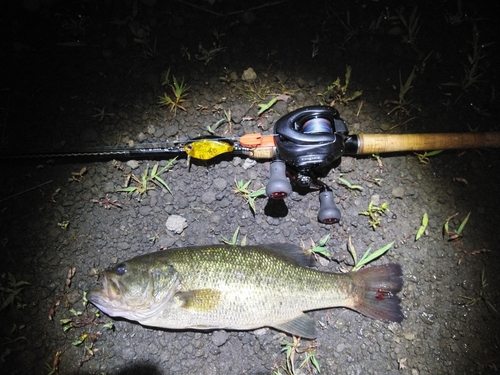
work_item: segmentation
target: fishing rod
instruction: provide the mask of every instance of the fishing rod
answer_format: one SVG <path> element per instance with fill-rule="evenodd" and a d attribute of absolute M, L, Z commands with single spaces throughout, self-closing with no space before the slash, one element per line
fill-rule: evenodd
<path fill-rule="evenodd" d="M 337 167 L 345 154 L 349 156 L 414 151 L 477 148 L 500 148 L 500 132 L 470 133 L 379 134 L 367 134 L 349 135 L 347 126 L 336 109 L 328 106 L 309 106 L 294 110 L 276 121 L 273 135 L 263 135 L 259 133 L 246 134 L 237 138 L 229 138 L 213 136 L 203 136 L 190 140 L 157 143 L 125 148 L 105 148 L 69 151 L 23 154 L 10 154 L 0 153 L 0 161 L 49 159 L 56 160 L 71 160 L 149 159 L 164 158 L 186 153 L 188 159 L 209 160 L 224 154 L 240 154 L 255 159 L 271 159 L 269 180 L 266 186 L 266 195 L 272 199 L 284 199 L 292 193 L 292 185 L 298 189 L 319 190 L 320 207 L 317 221 L 328 224 L 337 223 L 341 217 L 340 211 L 336 206 L 332 189 L 319 179 L 328 174 L 331 169 Z"/>

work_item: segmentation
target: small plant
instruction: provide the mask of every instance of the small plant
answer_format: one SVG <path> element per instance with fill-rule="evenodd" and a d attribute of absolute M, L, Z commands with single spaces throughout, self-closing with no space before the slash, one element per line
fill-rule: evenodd
<path fill-rule="evenodd" d="M 126 175 L 127 179 L 126 180 L 125 187 L 120 189 L 116 190 L 116 192 L 125 192 L 128 194 L 132 194 L 136 193 L 140 197 L 149 190 L 153 190 L 156 188 L 150 185 L 149 182 L 164 187 L 172 194 L 171 190 L 168 185 L 160 176 L 160 175 L 166 171 L 172 166 L 176 159 L 176 157 L 168 162 L 165 166 L 158 171 L 159 163 L 155 164 L 151 170 L 150 174 L 148 177 L 149 168 L 149 164 L 146 168 L 140 179 L 133 174 Z M 137 183 L 133 186 L 129 186 L 131 180 Z"/>
<path fill-rule="evenodd" d="M 360 269 L 364 266 L 372 262 L 380 257 L 384 254 L 393 246 L 394 242 L 392 242 L 381 248 L 372 253 L 371 253 L 371 248 L 368 249 L 358 261 L 356 251 L 352 243 L 350 235 L 348 241 L 348 250 L 352 257 L 354 261 L 354 265 L 351 271 L 356 271 Z"/>
<path fill-rule="evenodd" d="M 225 51 L 227 49 L 222 44 L 220 38 L 223 34 L 219 34 L 218 30 L 214 29 L 213 33 L 215 40 L 212 44 L 208 49 L 203 47 L 203 45 L 199 42 L 198 50 L 199 54 L 195 54 L 195 58 L 200 61 L 202 61 L 206 65 L 214 58 L 220 53 Z M 190 58 L 190 56 L 186 48 L 184 52 Z"/>
<path fill-rule="evenodd" d="M 421 225 L 418 230 L 415 237 L 415 241 L 419 240 L 419 239 L 425 232 L 427 228 L 428 224 L 428 217 L 427 213 L 424 213 L 421 223 Z"/>
<path fill-rule="evenodd" d="M 330 235 L 329 234 L 325 236 L 316 244 L 311 238 L 311 247 L 305 251 L 306 253 L 311 254 L 312 254 L 317 258 L 318 254 L 328 259 L 332 256 L 331 255 L 328 251 L 326 246 L 325 246 L 329 239 L 330 239 Z"/>
<path fill-rule="evenodd" d="M 24 307 L 20 294 L 23 290 L 25 286 L 30 285 L 28 282 L 23 280 L 17 281 L 14 275 L 9 272 L 3 272 L 0 277 L 0 296 L 2 304 L 0 308 L 0 311 L 5 309 L 10 306 L 15 306 L 18 308 Z"/>
<path fill-rule="evenodd" d="M 84 174 L 87 172 L 87 168 L 86 167 L 82 167 L 80 171 L 76 172 L 71 172 L 71 177 L 67 179 L 70 182 L 75 181 L 80 183 L 83 178 Z"/>
<path fill-rule="evenodd" d="M 212 134 L 214 134 L 217 128 L 221 125 L 225 123 L 227 123 L 229 127 L 229 132 L 231 132 L 233 123 L 231 111 L 229 108 L 227 111 L 224 108 L 224 118 L 221 119 L 214 124 L 213 127 L 209 125 L 208 127 L 207 125 L 207 131 Z"/>
<path fill-rule="evenodd" d="M 339 102 L 345 104 L 358 98 L 362 95 L 362 90 L 355 91 L 351 96 L 347 96 L 347 91 L 350 81 L 352 70 L 351 66 L 347 65 L 346 67 L 345 80 L 344 84 L 342 85 L 339 77 L 330 85 L 329 85 L 324 93 L 320 93 L 317 95 L 323 97 L 326 99 L 334 99 L 330 102 L 330 106 L 334 106 L 336 102 Z"/>
<path fill-rule="evenodd" d="M 369 223 L 371 227 L 375 230 L 380 223 L 381 219 L 380 220 L 380 215 L 385 213 L 385 212 L 388 208 L 389 203 L 384 203 L 380 206 L 375 206 L 372 201 L 369 204 L 367 211 L 363 211 L 358 214 L 362 215 L 369 216 Z"/>
<path fill-rule="evenodd" d="M 497 314 L 499 314 L 499 313 L 492 303 L 490 301 L 489 297 L 485 292 L 484 290 L 488 285 L 485 275 L 485 273 L 484 268 L 481 272 L 481 284 L 479 290 L 478 290 L 476 295 L 472 297 L 468 296 L 459 296 L 462 298 L 466 300 L 466 301 L 465 305 L 470 306 L 474 305 L 482 301 L 486 304 L 486 306 L 492 310 Z"/>
<path fill-rule="evenodd" d="M 232 238 L 230 240 L 222 236 L 222 241 L 225 243 L 229 245 L 233 245 L 233 246 L 237 245 L 237 242 L 240 231 L 240 227 L 238 225 L 238 227 L 233 234 Z M 246 234 L 241 241 L 240 244 L 242 246 L 246 246 L 247 238 Z"/>
<path fill-rule="evenodd" d="M 271 99 L 271 100 L 264 104 L 259 104 L 258 107 L 259 107 L 258 116 L 262 115 L 263 113 L 267 111 L 278 101 L 278 97 L 275 97 Z"/>
<path fill-rule="evenodd" d="M 414 51 L 419 52 L 416 47 L 416 43 L 417 35 L 420 29 L 421 25 L 419 19 L 419 15 L 417 14 L 418 8 L 416 5 L 408 19 L 403 15 L 404 8 L 403 6 L 397 10 L 398 16 L 401 22 L 405 28 L 407 33 L 405 37 L 405 41 L 411 46 Z"/>
<path fill-rule="evenodd" d="M 172 76 L 173 84 L 169 84 L 174 95 L 172 99 L 165 91 L 164 95 L 159 97 L 158 105 L 163 106 L 168 106 L 170 112 L 174 112 L 174 117 L 178 108 L 184 111 L 186 111 L 185 107 L 180 104 L 186 101 L 187 96 L 187 92 L 190 88 L 186 86 L 183 79 L 179 84 L 175 76 Z M 166 81 L 168 81 L 168 74 L 166 77 Z"/>
<path fill-rule="evenodd" d="M 451 241 L 455 240 L 461 237 L 462 237 L 462 232 L 466 225 L 470 216 L 471 212 L 469 212 L 465 218 L 461 223 L 458 229 L 453 231 L 454 232 L 450 232 L 449 228 L 449 224 L 450 220 L 457 216 L 459 214 L 457 213 L 453 215 L 448 218 L 447 219 L 443 226 L 443 235 L 447 235 L 449 237 L 448 240 Z"/>
<path fill-rule="evenodd" d="M 383 170 L 385 168 L 382 162 L 382 158 L 377 154 L 372 154 L 372 157 L 376 160 L 380 170 Z"/>
<path fill-rule="evenodd" d="M 413 86 L 412 85 L 413 80 L 416 78 L 416 66 L 414 66 L 412 71 L 406 80 L 404 84 L 403 83 L 401 75 L 401 71 L 399 71 L 399 76 L 400 84 L 398 96 L 398 100 L 386 100 L 384 104 L 392 104 L 396 105 L 386 114 L 388 115 L 392 114 L 395 110 L 402 110 L 409 116 L 411 109 L 409 106 L 411 102 L 406 99 L 406 95 Z"/>
<path fill-rule="evenodd" d="M 340 184 L 344 186 L 350 190 L 357 190 L 362 191 L 363 189 L 364 188 L 359 185 L 354 185 L 349 182 L 341 177 L 342 175 L 338 177 L 339 183 Z"/>
<path fill-rule="evenodd" d="M 93 357 L 95 352 L 94 345 L 97 340 L 98 336 L 102 334 L 100 331 L 94 332 L 88 328 L 98 326 L 110 330 L 114 329 L 114 324 L 111 322 L 105 322 L 100 320 L 100 311 L 93 314 L 89 313 L 87 308 L 88 302 L 86 296 L 86 292 L 83 293 L 83 310 L 77 310 L 72 307 L 68 309 L 72 317 L 60 319 L 63 331 L 68 332 L 69 330 L 87 327 L 87 331 L 78 335 L 78 337 L 72 341 L 72 346 L 79 346 L 83 344 L 85 351 L 85 357 L 79 361 L 80 365 L 89 360 Z"/>
<path fill-rule="evenodd" d="M 113 200 L 111 197 L 110 199 L 108 194 L 106 194 L 105 198 L 95 199 L 92 200 L 93 204 L 94 203 L 100 204 L 98 205 L 105 208 L 103 209 L 110 209 L 111 207 L 115 207 L 120 209 L 122 208 L 121 204 L 119 204 L 117 200 Z"/>
<path fill-rule="evenodd" d="M 287 375 L 293 375 L 302 374 L 303 372 L 297 370 L 302 368 L 307 365 L 311 374 L 314 371 L 320 373 L 320 366 L 318 361 L 316 357 L 315 350 L 318 346 L 317 342 L 313 341 L 304 348 L 300 348 L 300 344 L 301 340 L 300 337 L 293 336 L 293 341 L 284 340 L 280 343 L 283 347 L 281 351 L 285 353 L 286 359 L 286 366 L 281 366 Z M 296 370 L 295 362 L 295 354 L 303 354 L 305 353 L 305 357 Z M 276 375 L 280 374 L 279 369 L 273 373 Z"/>
<path fill-rule="evenodd" d="M 479 39 L 480 34 L 475 23 L 472 32 L 472 53 L 467 53 L 467 58 L 468 64 L 464 64 L 464 72 L 460 82 L 448 82 L 441 84 L 444 86 L 458 87 L 462 89 L 462 93 L 467 91 L 479 83 L 484 70 L 484 66 L 483 59 L 488 56 L 484 51 L 486 47 L 488 47 L 494 44 L 494 42 L 485 43 L 481 43 Z M 459 96 L 456 100 L 457 100 L 461 97 Z"/>
<path fill-rule="evenodd" d="M 429 162 L 429 157 L 432 157 L 444 151 L 442 150 L 434 150 L 436 151 L 424 152 L 423 154 L 415 153 L 415 154 L 418 158 L 420 163 L 424 164 L 428 164 Z"/>
<path fill-rule="evenodd" d="M 235 179 L 236 187 L 235 192 L 239 194 L 247 201 L 251 208 L 253 213 L 257 212 L 256 211 L 255 203 L 255 199 L 262 196 L 265 196 L 265 188 L 262 188 L 256 191 L 252 191 L 248 190 L 248 186 L 250 185 L 251 181 L 251 180 L 245 182 L 242 180 L 236 181 Z"/>

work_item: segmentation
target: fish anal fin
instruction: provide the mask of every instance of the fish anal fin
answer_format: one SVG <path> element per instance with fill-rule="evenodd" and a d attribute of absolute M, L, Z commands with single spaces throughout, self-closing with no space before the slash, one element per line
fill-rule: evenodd
<path fill-rule="evenodd" d="M 193 290 L 175 293 L 175 297 L 181 301 L 181 308 L 188 309 L 200 311 L 212 311 L 216 309 L 221 299 L 221 295 L 220 291 L 213 289 L 196 289 L 198 290 Z"/>
<path fill-rule="evenodd" d="M 282 323 L 273 325 L 271 326 L 284 332 L 297 336 L 308 339 L 313 339 L 317 337 L 318 333 L 315 320 L 303 313 L 302 314 L 292 319 Z"/>

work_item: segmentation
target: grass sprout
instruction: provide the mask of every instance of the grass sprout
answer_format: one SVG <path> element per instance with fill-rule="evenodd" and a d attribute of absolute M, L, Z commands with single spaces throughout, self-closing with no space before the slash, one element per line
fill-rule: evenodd
<path fill-rule="evenodd" d="M 474 305 L 482 301 L 486 304 L 486 306 L 497 314 L 499 314 L 498 310 L 494 306 L 490 301 L 488 294 L 486 294 L 484 290 L 488 285 L 485 275 L 484 268 L 481 272 L 481 283 L 480 287 L 475 296 L 467 296 L 461 295 L 460 297 L 466 301 L 464 305 L 470 306 Z"/>
<path fill-rule="evenodd" d="M 127 179 L 126 180 L 125 187 L 116 190 L 116 192 L 124 192 L 128 194 L 136 194 L 140 197 L 145 193 L 150 190 L 154 190 L 156 188 L 149 183 L 152 183 L 159 186 L 165 187 L 172 195 L 172 192 L 170 188 L 163 178 L 159 176 L 173 166 L 176 159 L 176 157 L 168 162 L 165 166 L 158 170 L 159 164 L 155 164 L 149 174 L 149 166 L 148 164 L 140 179 L 133 174 L 126 175 Z M 135 181 L 135 185 L 129 186 L 131 181 Z"/>
<path fill-rule="evenodd" d="M 255 191 L 249 191 L 248 187 L 252 181 L 250 180 L 246 182 L 242 180 L 236 181 L 235 179 L 236 187 L 235 192 L 241 195 L 247 202 L 251 208 L 253 213 L 257 212 L 256 211 L 255 200 L 259 197 L 265 196 L 265 187 Z"/>
<path fill-rule="evenodd" d="M 330 238 L 330 233 L 322 238 L 316 244 L 311 238 L 311 247 L 305 251 L 307 252 L 305 253 L 312 254 L 317 258 L 317 255 L 320 255 L 328 259 L 332 256 L 331 255 L 328 251 L 326 246 L 325 246 L 328 241 Z"/>
<path fill-rule="evenodd" d="M 434 150 L 436 151 L 424 152 L 423 154 L 415 153 L 415 154 L 418 158 L 420 163 L 424 164 L 428 164 L 429 162 L 429 157 L 431 157 L 439 154 L 444 151 L 442 150 Z"/>
<path fill-rule="evenodd" d="M 346 67 L 346 71 L 344 80 L 344 84 L 342 84 L 339 77 L 330 85 L 328 86 L 326 91 L 322 93 L 318 93 L 317 95 L 329 100 L 332 99 L 330 103 L 331 106 L 335 105 L 336 101 L 345 104 L 358 98 L 362 95 L 362 90 L 355 91 L 352 95 L 347 95 L 347 92 L 349 85 L 352 72 L 352 67 L 348 65 Z"/>
<path fill-rule="evenodd" d="M 419 240 L 420 238 L 425 232 L 427 228 L 428 224 L 428 214 L 426 213 L 424 213 L 421 223 L 421 225 L 418 230 L 415 237 L 415 241 Z"/>
<path fill-rule="evenodd" d="M 384 203 L 380 206 L 375 206 L 371 200 L 370 202 L 367 211 L 363 211 L 358 214 L 362 215 L 369 216 L 369 223 L 371 227 L 375 230 L 380 223 L 381 222 L 380 215 L 386 213 L 384 212 L 388 209 L 389 203 Z"/>
<path fill-rule="evenodd" d="M 238 226 L 231 238 L 232 239 L 227 239 L 226 237 L 222 236 L 222 241 L 227 244 L 229 245 L 233 245 L 233 246 L 237 245 L 238 239 L 238 237 L 240 233 L 240 227 Z M 242 246 L 246 246 L 247 240 L 247 236 L 245 235 L 241 241 L 240 244 Z"/>
<path fill-rule="evenodd" d="M 449 217 L 448 217 L 443 226 L 443 235 L 447 235 L 449 237 L 449 241 L 452 241 L 457 239 L 463 236 L 462 233 L 469 219 L 471 212 L 469 212 L 465 218 L 461 223 L 458 228 L 452 232 L 451 232 L 449 228 L 449 221 L 458 215 L 458 213 L 455 214 Z"/>
<path fill-rule="evenodd" d="M 339 183 L 344 186 L 350 190 L 357 190 L 362 191 L 363 189 L 364 188 L 359 185 L 354 185 L 352 184 L 347 180 L 341 177 L 342 175 L 338 177 Z"/>
<path fill-rule="evenodd" d="M 404 111 L 408 116 L 412 107 L 409 107 L 411 101 L 406 100 L 406 95 L 412 87 L 412 83 L 416 77 L 416 66 L 414 66 L 411 73 L 407 78 L 405 82 L 402 81 L 401 71 L 399 71 L 399 77 L 400 85 L 398 95 L 398 100 L 386 100 L 385 103 L 388 104 L 392 104 L 396 105 L 386 114 L 388 115 L 392 114 L 395 110 L 400 110 Z"/>
<path fill-rule="evenodd" d="M 351 271 L 356 271 L 360 269 L 364 266 L 372 262 L 380 257 L 386 253 L 393 245 L 394 241 L 388 244 L 372 253 L 371 252 L 371 248 L 368 248 L 361 258 L 358 260 L 355 248 L 352 244 L 350 235 L 348 239 L 348 244 L 347 248 L 352 257 L 354 261 L 354 266 Z"/>
<path fill-rule="evenodd" d="M 186 111 L 186 109 L 181 103 L 185 102 L 187 97 L 187 92 L 190 88 L 184 83 L 184 79 L 179 83 L 174 75 L 172 77 L 173 83 L 169 85 L 173 94 L 173 98 L 165 92 L 163 96 L 159 96 L 158 106 L 168 106 L 170 112 L 173 112 L 175 117 L 177 109 L 182 109 L 180 110 Z M 168 82 L 168 75 L 167 77 L 165 82 Z"/>

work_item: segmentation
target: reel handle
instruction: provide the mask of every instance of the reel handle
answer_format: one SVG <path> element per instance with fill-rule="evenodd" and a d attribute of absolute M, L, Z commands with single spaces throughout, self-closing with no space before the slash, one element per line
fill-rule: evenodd
<path fill-rule="evenodd" d="M 318 221 L 325 224 L 331 224 L 338 223 L 341 218 L 341 212 L 337 207 L 334 201 L 334 196 L 333 191 L 326 187 L 324 187 L 319 195 L 320 205 L 320 209 L 318 213 Z"/>
<path fill-rule="evenodd" d="M 270 176 L 269 181 L 266 187 L 266 195 L 272 199 L 284 199 L 292 193 L 292 187 L 289 181 L 286 176 L 286 165 L 284 161 L 279 159 L 276 159 L 271 162 L 270 169 Z"/>

